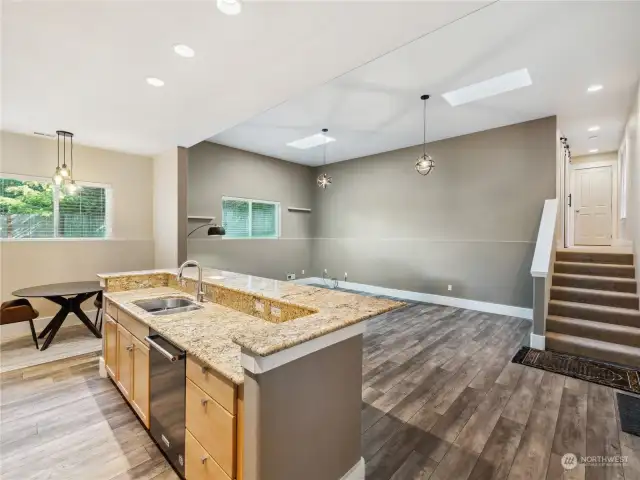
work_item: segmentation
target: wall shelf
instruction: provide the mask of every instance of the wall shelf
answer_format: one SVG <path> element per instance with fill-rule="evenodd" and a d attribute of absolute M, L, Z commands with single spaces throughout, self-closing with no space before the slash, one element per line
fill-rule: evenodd
<path fill-rule="evenodd" d="M 192 215 L 188 215 L 188 220 L 189 220 L 210 221 L 214 219 L 216 218 L 213 216 Z"/>

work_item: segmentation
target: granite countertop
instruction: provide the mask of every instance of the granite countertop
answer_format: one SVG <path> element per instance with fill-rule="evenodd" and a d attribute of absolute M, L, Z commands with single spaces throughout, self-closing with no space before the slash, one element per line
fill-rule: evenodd
<path fill-rule="evenodd" d="M 163 316 L 154 316 L 132 303 L 144 299 L 177 296 L 194 297 L 177 289 L 163 286 L 105 293 L 105 296 L 121 308 L 200 360 L 206 363 L 237 384 L 243 383 L 244 374 L 240 362 L 241 348 L 255 355 L 266 356 L 365 320 L 371 317 L 402 306 L 402 302 L 363 296 L 355 294 L 212 269 L 204 268 L 203 273 L 203 283 L 220 286 L 308 308 L 318 312 L 281 323 L 275 323 L 211 302 L 205 302 L 200 310 Z M 177 269 L 158 270 L 98 275 L 103 280 L 121 277 L 177 273 Z M 186 278 L 197 279 L 197 268 L 188 268 L 183 272 Z"/>

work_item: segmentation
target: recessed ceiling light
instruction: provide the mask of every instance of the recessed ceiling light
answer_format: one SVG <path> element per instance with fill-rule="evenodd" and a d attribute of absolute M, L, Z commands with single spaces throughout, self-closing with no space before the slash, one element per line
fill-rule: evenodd
<path fill-rule="evenodd" d="M 217 8 L 222 12 L 228 15 L 236 15 L 240 13 L 242 9 L 241 1 L 237 0 L 217 0 Z"/>
<path fill-rule="evenodd" d="M 593 84 L 588 87 L 587 92 L 591 93 L 596 92 L 603 89 L 603 86 L 599 84 Z"/>
<path fill-rule="evenodd" d="M 598 136 L 597 135 L 593 135 L 588 137 L 590 139 L 588 140 L 593 140 L 598 138 Z"/>
<path fill-rule="evenodd" d="M 191 58 L 195 56 L 195 53 L 193 49 L 186 45 L 182 44 L 177 44 L 173 46 L 175 53 L 183 57 L 187 58 Z"/>
<path fill-rule="evenodd" d="M 153 77 L 148 77 L 146 80 L 149 85 L 156 87 L 161 87 L 164 85 L 164 81 L 163 81 L 160 79 Z"/>
<path fill-rule="evenodd" d="M 598 153 L 599 151 L 599 149 L 591 149 L 590 148 L 589 153 Z"/>
<path fill-rule="evenodd" d="M 518 70 L 508 73 L 474 84 L 452 91 L 442 94 L 443 98 L 452 106 L 457 106 L 511 91 L 532 85 L 532 81 L 527 68 Z"/>
<path fill-rule="evenodd" d="M 600 130 L 600 127 L 598 126 L 591 126 L 593 127 L 589 127 L 588 130 L 590 132 L 595 132 Z"/>
<path fill-rule="evenodd" d="M 297 140 L 287 143 L 287 147 L 288 146 L 299 149 L 307 149 L 335 141 L 335 138 L 330 137 L 321 133 L 318 133 L 313 135 Z"/>

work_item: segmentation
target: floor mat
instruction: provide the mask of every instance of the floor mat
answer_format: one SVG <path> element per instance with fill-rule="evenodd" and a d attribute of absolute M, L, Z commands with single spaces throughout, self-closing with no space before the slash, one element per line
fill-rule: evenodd
<path fill-rule="evenodd" d="M 577 356 L 565 354 L 548 350 L 543 351 L 527 347 L 522 347 L 513 358 L 512 362 L 571 377 L 603 385 L 637 394 L 640 394 L 640 371 L 632 367 L 628 367 Z"/>

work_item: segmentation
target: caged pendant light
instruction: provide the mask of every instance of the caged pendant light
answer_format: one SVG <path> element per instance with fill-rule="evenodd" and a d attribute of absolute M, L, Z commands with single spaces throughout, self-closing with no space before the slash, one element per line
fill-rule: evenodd
<path fill-rule="evenodd" d="M 421 95 L 421 101 L 422 99 L 424 104 L 423 111 L 423 155 L 420 156 L 416 162 L 415 167 L 416 171 L 420 174 L 424 176 L 428 175 L 432 171 L 435 166 L 435 163 L 431 156 L 426 152 L 426 101 L 431 97 L 428 95 Z"/>
<path fill-rule="evenodd" d="M 332 183 L 332 178 L 325 173 L 321 173 L 317 178 L 317 184 L 320 188 L 325 189 Z M 323 165 L 326 166 L 326 157 L 327 143 L 325 140 L 324 145 Z M 329 129 L 325 128 L 321 130 L 325 136 Z"/>

